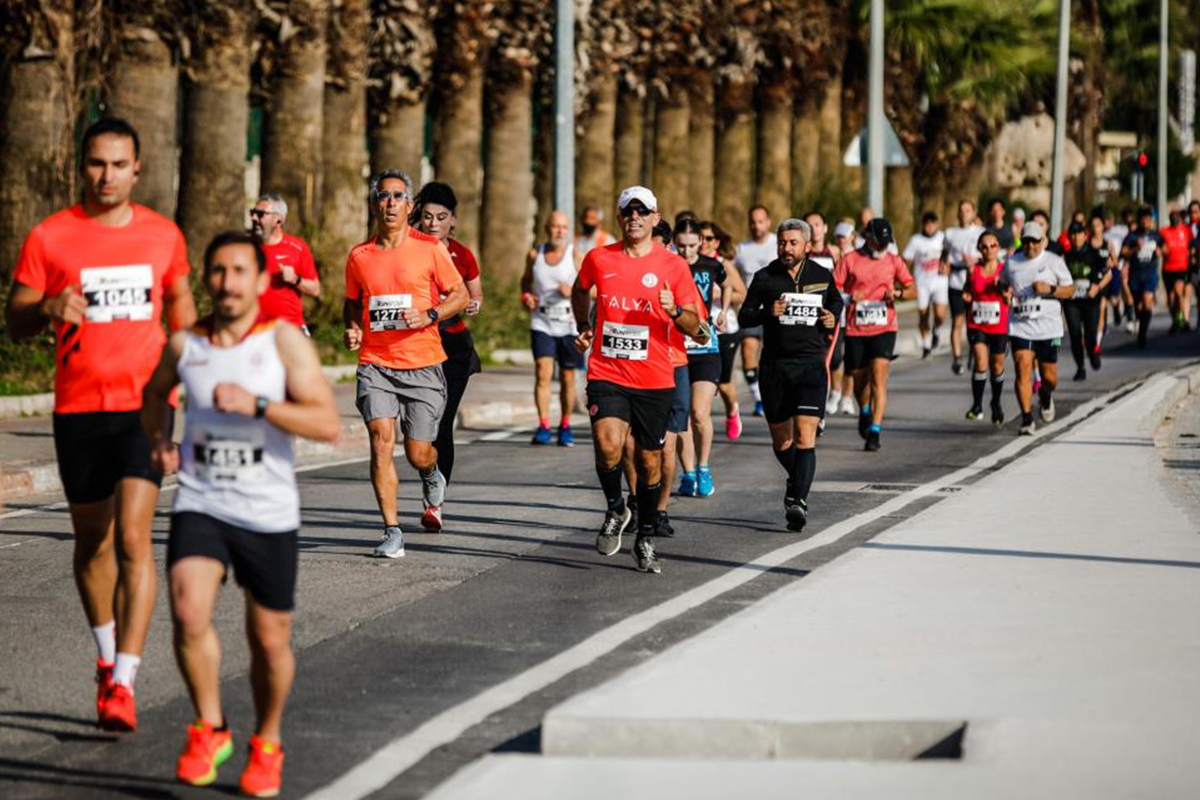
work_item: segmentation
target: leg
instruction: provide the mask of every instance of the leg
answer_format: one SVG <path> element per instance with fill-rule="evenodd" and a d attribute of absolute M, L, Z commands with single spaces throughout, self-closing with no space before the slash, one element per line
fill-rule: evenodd
<path fill-rule="evenodd" d="M 1028 349 L 1014 350 L 1014 360 L 1016 374 L 1014 384 L 1019 407 L 1023 415 L 1028 415 L 1032 413 L 1032 378 L 1033 352 Z"/>
<path fill-rule="evenodd" d="M 118 565 L 115 553 L 115 526 L 113 497 L 93 503 L 71 503 L 69 507 L 73 528 L 75 532 L 73 562 L 75 582 L 90 626 L 96 627 L 113 622 L 118 574 Z"/>
<path fill-rule="evenodd" d="M 871 389 L 870 370 L 866 367 L 853 369 L 851 375 L 853 383 L 853 394 L 861 409 L 869 409 L 871 401 Z"/>
<path fill-rule="evenodd" d="M 742 340 L 743 373 L 756 405 L 761 401 L 761 394 L 758 382 L 759 358 L 761 346 L 761 339 L 751 336 L 746 336 Z"/>
<path fill-rule="evenodd" d="M 554 359 L 550 357 L 542 357 L 535 360 L 535 401 L 540 427 L 549 427 L 551 389 L 554 367 Z M 563 391 L 565 394 L 566 378 L 564 374 L 560 379 L 563 384 Z"/>
<path fill-rule="evenodd" d="M 156 597 L 157 575 L 152 548 L 151 527 L 158 496 L 158 487 L 154 482 L 139 478 L 124 478 L 119 482 L 115 499 L 117 522 L 115 538 L 119 577 L 116 589 L 117 624 L 117 653 L 140 657 L 147 634 Z"/>
<path fill-rule="evenodd" d="M 795 470 L 793 478 L 798 499 L 806 505 L 807 500 L 815 474 L 816 462 L 815 452 L 819 417 L 803 415 L 794 418 L 797 437 L 795 464 Z"/>
<path fill-rule="evenodd" d="M 953 359 L 957 361 L 961 359 L 963 351 L 963 343 L 965 323 L 965 313 L 960 313 L 955 308 L 951 324 L 951 346 Z"/>
<path fill-rule="evenodd" d="M 890 361 L 885 358 L 876 358 L 871 361 L 870 368 L 870 382 L 872 397 L 872 405 L 871 410 L 873 427 L 882 425 L 887 403 L 887 384 Z"/>
<path fill-rule="evenodd" d="M 394 452 L 396 436 L 396 419 L 385 417 L 371 420 L 367 424 L 370 442 L 370 469 L 372 484 L 382 518 L 386 527 L 398 526 L 397 496 L 398 480 L 394 459 Z"/>
<path fill-rule="evenodd" d="M 464 367 L 457 365 L 445 370 L 447 389 L 446 406 L 440 421 L 436 438 L 434 444 L 438 466 L 447 482 L 451 479 L 455 458 L 454 436 L 458 409 L 466 390 L 469 378 L 468 370 Z"/>
<path fill-rule="evenodd" d="M 279 743 L 281 739 L 281 723 L 284 706 L 294 678 L 295 662 L 290 643 L 292 612 L 270 609 L 259 604 L 247 592 L 246 597 L 246 627 L 251 653 L 251 677 L 257 720 L 256 734 L 270 742 Z"/>
<path fill-rule="evenodd" d="M 1093 369 L 1099 369 L 1100 357 L 1098 352 L 1100 316 L 1100 302 L 1092 300 L 1082 309 L 1085 351 Z"/>
<path fill-rule="evenodd" d="M 668 431 L 664 443 L 660 456 L 660 479 L 663 486 L 669 487 L 673 485 L 676 474 L 676 458 L 677 444 L 682 435 L 678 433 Z M 670 496 L 670 491 L 660 491 L 656 509 L 660 512 L 666 512 Z"/>
<path fill-rule="evenodd" d="M 437 464 L 437 453 L 431 442 L 406 437 L 404 441 L 404 447 L 406 458 L 411 466 L 423 475 L 434 469 Z"/>
<path fill-rule="evenodd" d="M 696 458 L 697 449 L 696 444 L 696 426 L 693 419 L 689 419 L 688 427 L 679 437 L 677 450 L 679 463 L 684 473 L 694 473 L 697 465 Z"/>
<path fill-rule="evenodd" d="M 1069 300 L 1062 303 L 1073 357 L 1078 370 L 1084 369 L 1084 349 L 1082 325 L 1082 315 L 1079 302 L 1073 300 Z"/>
<path fill-rule="evenodd" d="M 571 414 L 574 408 L 576 395 L 575 376 L 575 369 L 560 369 L 560 394 L 561 416 L 561 425 L 568 426 Z"/>
<path fill-rule="evenodd" d="M 663 475 L 662 470 L 663 459 L 661 450 L 647 450 L 635 441 L 634 461 L 637 477 L 638 537 L 653 535 L 657 519 L 655 512 L 658 508 L 662 486 Z"/>
<path fill-rule="evenodd" d="M 947 305 L 935 303 L 933 307 L 933 314 L 934 318 L 933 329 L 935 331 L 940 328 L 945 323 L 949 310 Z"/>
<path fill-rule="evenodd" d="M 711 415 L 711 407 L 717 386 L 709 381 L 700 381 L 692 385 L 691 420 L 691 426 L 695 439 L 696 459 L 699 466 L 708 466 L 710 457 L 714 433 Z"/>
<path fill-rule="evenodd" d="M 190 555 L 171 565 L 169 576 L 171 607 L 173 619 L 175 656 L 198 718 L 218 727 L 224 723 L 220 698 L 219 673 L 221 653 L 220 642 L 212 621 L 214 606 L 226 568 L 220 560 Z"/>
<path fill-rule="evenodd" d="M 988 348 L 985 340 L 976 341 L 971 345 L 972 375 L 972 412 L 982 413 L 982 403 L 987 380 L 988 362 Z"/>
<path fill-rule="evenodd" d="M 635 458 L 635 443 L 632 434 L 628 432 L 623 445 L 623 470 L 630 493 L 636 495 L 637 487 L 637 478 Z"/>
<path fill-rule="evenodd" d="M 629 423 L 618 417 L 605 417 L 593 421 L 593 435 L 595 466 L 609 511 L 623 511 L 625 506 L 621 483 L 621 466 L 625 459 L 625 444 L 629 436 Z"/>

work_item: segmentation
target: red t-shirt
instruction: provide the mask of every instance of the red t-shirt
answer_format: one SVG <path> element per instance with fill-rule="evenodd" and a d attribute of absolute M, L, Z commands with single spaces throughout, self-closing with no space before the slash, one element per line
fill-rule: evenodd
<path fill-rule="evenodd" d="M 846 335 L 851 337 L 877 335 L 898 330 L 894 301 L 884 301 L 885 290 L 898 282 L 905 287 L 913 283 L 913 279 L 905 263 L 899 255 L 889 252 L 879 259 L 871 258 L 860 250 L 854 250 L 844 256 L 835 267 L 834 274 L 835 283 L 851 300 L 846 313 Z M 859 295 L 863 296 L 857 302 L 853 298 Z"/>
<path fill-rule="evenodd" d="M 1188 266 L 1188 248 L 1191 238 L 1191 234 L 1189 226 L 1185 224 L 1180 224 L 1163 228 L 1160 233 L 1168 249 L 1163 265 L 1163 270 L 1169 272 L 1187 271 Z"/>
<path fill-rule="evenodd" d="M 285 233 L 279 243 L 272 245 L 264 244 L 267 261 L 267 271 L 270 276 L 270 282 L 267 289 L 260 297 L 260 320 L 283 319 L 300 327 L 304 326 L 303 299 L 298 288 L 283 281 L 280 267 L 290 266 L 301 279 L 311 280 L 319 278 L 312 255 L 306 243 L 299 238 Z"/>
<path fill-rule="evenodd" d="M 445 243 L 454 266 L 458 271 L 464 282 L 479 278 L 481 273 L 476 258 L 470 249 L 455 239 L 449 238 Z M 456 316 L 440 326 L 440 330 L 445 333 L 461 333 L 468 330 L 461 316 Z"/>
<path fill-rule="evenodd" d="M 619 242 L 589 251 L 583 262 L 577 280 L 583 289 L 597 288 L 595 334 L 588 372 L 589 379 L 608 381 L 633 389 L 661 389 L 674 387 L 674 362 L 669 341 L 674 322 L 660 306 L 659 293 L 664 287 L 672 290 L 677 305 L 701 304 L 690 269 L 682 258 L 664 248 L 656 247 L 645 257 L 633 258 L 623 253 L 623 244 Z"/>
<path fill-rule="evenodd" d="M 55 413 L 119 412 L 141 409 L 142 391 L 157 365 L 166 338 L 161 322 L 163 291 L 189 272 L 185 239 L 175 223 L 144 206 L 132 204 L 133 219 L 123 227 L 110 227 L 95 221 L 77 204 L 42 221 L 26 237 L 14 274 L 13 280 L 53 298 L 72 285 L 80 289 L 89 303 L 84 322 L 78 326 L 55 323 L 56 342 Z"/>
<path fill-rule="evenodd" d="M 971 294 L 972 300 L 967 315 L 967 327 L 988 334 L 1007 334 L 1009 306 L 998 287 L 1002 269 L 999 264 L 993 276 L 984 276 L 981 265 L 974 265 L 964 289 Z"/>

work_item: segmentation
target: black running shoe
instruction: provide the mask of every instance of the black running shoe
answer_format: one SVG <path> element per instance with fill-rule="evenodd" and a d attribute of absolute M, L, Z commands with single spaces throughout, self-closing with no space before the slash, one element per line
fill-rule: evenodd
<path fill-rule="evenodd" d="M 790 477 L 786 482 L 784 504 L 785 510 L 789 507 L 797 502 L 796 495 L 796 489 Z"/>
<path fill-rule="evenodd" d="M 864 450 L 868 452 L 875 452 L 881 450 L 880 433 L 876 431 L 869 431 L 865 441 Z"/>
<path fill-rule="evenodd" d="M 659 510 L 653 531 L 654 536 L 669 538 L 674 537 L 675 532 L 670 522 L 668 512 Z"/>
<path fill-rule="evenodd" d="M 965 415 L 965 419 L 973 421 L 982 419 L 983 415 L 983 410 L 981 406 L 972 406 Z"/>
<path fill-rule="evenodd" d="M 858 432 L 861 438 L 866 439 L 868 435 L 872 419 L 870 413 L 862 413 L 860 410 L 858 421 Z"/>
<path fill-rule="evenodd" d="M 964 367 L 960 358 L 955 358 L 952 362 L 952 371 L 954 375 L 962 375 L 964 371 Z"/>
<path fill-rule="evenodd" d="M 1081 366 L 1077 368 L 1076 372 L 1074 373 L 1073 380 L 1077 382 L 1086 380 L 1087 376 L 1087 372 L 1085 368 Z"/>
<path fill-rule="evenodd" d="M 1090 365 L 1093 371 L 1099 371 L 1101 368 L 1101 356 L 1097 353 L 1089 354 L 1089 359 Z"/>
<path fill-rule="evenodd" d="M 807 505 L 805 500 L 798 500 L 786 508 L 787 530 L 795 532 L 801 532 L 807 523 Z"/>
<path fill-rule="evenodd" d="M 636 540 L 632 552 L 638 572 L 657 574 L 661 574 L 661 564 L 656 555 L 654 547 L 650 538 L 639 536 Z"/>
<path fill-rule="evenodd" d="M 597 536 L 596 543 L 597 552 L 606 556 L 612 556 L 621 550 L 621 536 L 630 523 L 631 514 L 628 506 L 622 512 L 608 511 L 603 524 Z"/>
<path fill-rule="evenodd" d="M 993 404 L 991 411 L 992 415 L 992 424 L 997 427 L 1003 426 L 1005 422 L 1005 416 L 1002 407 Z"/>

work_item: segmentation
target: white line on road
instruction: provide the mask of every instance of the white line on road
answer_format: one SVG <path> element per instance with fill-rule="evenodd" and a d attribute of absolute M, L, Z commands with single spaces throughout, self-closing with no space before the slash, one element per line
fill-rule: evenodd
<path fill-rule="evenodd" d="M 917 487 L 874 508 L 836 524 L 806 540 L 786 545 L 731 570 L 666 602 L 623 620 L 541 663 L 429 719 L 414 730 L 395 739 L 331 783 L 307 796 L 304 800 L 359 800 L 381 789 L 435 749 L 449 743 L 489 717 L 587 665 L 657 625 L 673 619 L 809 551 L 829 545 L 869 523 L 900 511 L 912 503 L 973 477 L 1007 459 L 1019 455 L 1046 435 L 1058 433 L 1105 405 L 1111 397 L 1131 391 L 1128 385 L 1080 405 L 1053 427 L 1040 429 L 1033 435 L 1017 439 L 968 466 Z"/>

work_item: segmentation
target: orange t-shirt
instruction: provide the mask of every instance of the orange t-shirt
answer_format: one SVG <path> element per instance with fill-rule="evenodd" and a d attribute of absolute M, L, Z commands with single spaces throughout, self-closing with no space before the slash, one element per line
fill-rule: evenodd
<path fill-rule="evenodd" d="M 463 281 L 448 252 L 437 239 L 410 228 L 402 241 L 394 248 L 385 250 L 378 247 L 373 239 L 356 246 L 349 254 L 345 270 L 346 299 L 362 301 L 362 342 L 359 352 L 359 362 L 397 369 L 417 369 L 441 363 L 446 359 L 437 324 L 409 330 L 405 325 L 402 312 L 409 307 L 425 311 L 437 305 L 441 296 L 447 294 Z"/>
<path fill-rule="evenodd" d="M 184 236 L 174 222 L 143 206 L 134 204 L 132 221 L 121 227 L 106 226 L 91 219 L 78 204 L 44 219 L 26 236 L 13 280 L 52 297 L 75 285 L 89 301 L 85 321 L 78 326 L 55 323 L 56 338 L 55 413 L 70 413 L 134 411 L 142 408 L 142 390 L 156 367 L 166 338 L 160 321 L 164 289 L 189 273 Z"/>

